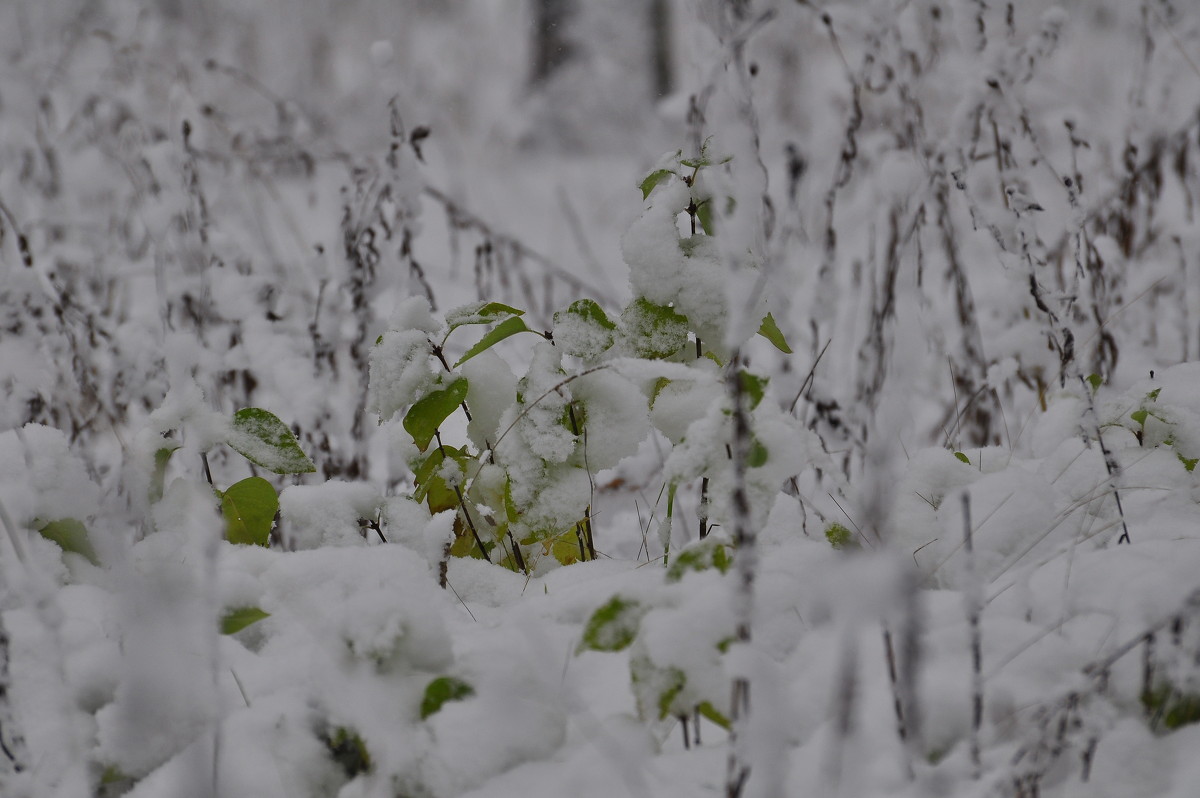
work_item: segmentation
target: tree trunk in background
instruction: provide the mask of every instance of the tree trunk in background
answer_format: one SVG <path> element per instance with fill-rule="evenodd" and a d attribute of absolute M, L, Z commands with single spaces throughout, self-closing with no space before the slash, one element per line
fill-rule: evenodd
<path fill-rule="evenodd" d="M 670 94 L 673 87 L 671 35 L 671 20 L 669 0 L 649 0 L 649 14 L 653 79 L 652 83 L 653 99 L 658 99 Z"/>
<path fill-rule="evenodd" d="M 636 141 L 644 145 L 647 131 L 654 130 L 659 121 L 653 109 L 658 100 L 673 90 L 672 7 L 676 0 L 606 0 L 588 3 L 583 0 L 532 0 L 528 105 L 523 115 L 527 128 L 521 139 L 525 146 L 550 147 L 564 151 L 619 151 Z"/>
<path fill-rule="evenodd" d="M 536 83 L 545 81 L 566 61 L 570 54 L 570 46 L 567 36 L 569 19 L 574 13 L 573 0 L 535 0 L 533 63 L 532 82 Z"/>

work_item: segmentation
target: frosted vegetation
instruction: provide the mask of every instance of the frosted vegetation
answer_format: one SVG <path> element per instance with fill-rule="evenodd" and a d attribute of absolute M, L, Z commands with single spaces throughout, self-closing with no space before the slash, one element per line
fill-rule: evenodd
<path fill-rule="evenodd" d="M 223 2 L 14 2 L 0 7 L 0 796 L 79 797 L 835 796 L 1191 798 L 1200 780 L 1200 363 L 1200 12 L 1185 2 L 747 2 Z"/>

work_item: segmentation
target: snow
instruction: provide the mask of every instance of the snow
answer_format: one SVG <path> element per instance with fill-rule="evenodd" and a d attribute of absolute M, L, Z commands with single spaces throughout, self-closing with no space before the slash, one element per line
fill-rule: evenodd
<path fill-rule="evenodd" d="M 1046 798 L 1194 796 L 1200 726 L 1170 713 L 1199 692 L 1200 385 L 1195 207 L 1196 10 L 1187 4 L 1012 4 L 850 3 L 826 7 L 762 0 L 739 22 L 730 3 L 672 4 L 675 82 L 654 107 L 648 92 L 650 40 L 639 0 L 590 5 L 562 24 L 572 59 L 542 83 L 528 81 L 534 5 L 353 3 L 332 17 L 311 0 L 289 6 L 103 0 L 79 17 L 64 5 L 23 0 L 0 6 L 5 92 L 0 132 L 0 284 L 0 796 L 335 796 L 339 798 L 723 795 L 730 750 L 751 766 L 748 796 L 1012 796 L 1022 775 Z M 397 417 L 449 376 L 436 351 L 453 325 L 484 323 L 490 301 L 522 307 L 530 329 L 457 367 L 469 390 L 439 431 L 469 461 L 440 466 L 488 543 L 520 541 L 528 571 L 447 551 L 470 534 L 459 507 L 434 513 L 410 496 L 418 450 Z M 770 378 L 750 416 L 752 461 L 744 473 L 756 550 L 733 546 L 731 368 Z M 271 547 L 226 543 L 216 491 L 254 473 L 270 480 L 281 506 Z M 223 442 L 278 466 L 230 421 L 241 407 L 269 408 L 292 430 L 318 473 L 266 475 Z M 632 607 L 618 623 L 634 640 L 618 652 L 584 646 L 589 621 L 617 596 Z M 38 533 L 43 523 L 81 521 L 99 566 Z M 980 607 L 981 763 L 974 764 L 972 606 Z M 733 679 L 750 682 L 750 710 L 731 735 L 696 709 L 730 715 Z M 769 307 L 796 353 L 788 358 L 751 336 Z M 253 607 L 267 616 L 231 635 L 220 634 L 226 613 Z M 470 688 L 432 710 L 427 689 L 447 677 Z M 588 518 L 598 556 L 563 566 L 579 552 L 575 529 Z M 564 309 L 590 296 L 617 329 Z M 716 553 L 753 566 L 751 593 Z M 654 169 L 675 170 L 643 198 L 638 183 Z M 708 134 L 713 162 L 683 167 Z M 743 606 L 750 606 L 750 642 L 733 642 Z M 456 334 L 446 362 L 488 327 Z M 1016 217 L 1007 186 L 1037 199 Z M 835 549 L 824 533 L 836 522 L 853 540 Z M 713 236 L 688 214 L 708 202 Z"/>
<path fill-rule="evenodd" d="M 389 330 L 382 335 L 381 339 L 371 351 L 370 360 L 370 388 L 367 410 L 375 414 L 381 420 L 388 420 L 412 404 L 434 385 L 436 374 L 428 362 L 432 350 L 426 333 L 419 329 L 401 330 Z"/>
<path fill-rule="evenodd" d="M 285 488 L 279 495 L 280 510 L 285 545 L 290 549 L 312 549 L 324 546 L 339 546 L 354 545 L 363 539 L 364 528 L 359 525 L 359 519 L 371 520 L 379 515 L 381 499 L 370 485 L 332 480 L 320 485 L 296 485 Z"/>
<path fill-rule="evenodd" d="M 622 239 L 622 254 L 630 269 L 629 277 L 634 293 L 657 305 L 672 306 L 690 322 L 709 348 L 724 349 L 725 320 L 728 313 L 725 298 L 725 270 L 716 246 L 711 239 L 702 235 L 682 237 L 677 230 L 677 218 L 695 198 L 690 188 L 680 179 L 673 177 L 647 197 L 645 213 L 629 229 Z"/>
<path fill-rule="evenodd" d="M 468 381 L 467 403 L 472 413 L 472 419 L 467 429 L 473 443 L 481 450 L 489 449 L 503 431 L 500 427 L 501 416 L 515 398 L 517 379 L 508 366 L 495 352 L 489 350 L 482 353 L 463 365 L 462 370 Z"/>

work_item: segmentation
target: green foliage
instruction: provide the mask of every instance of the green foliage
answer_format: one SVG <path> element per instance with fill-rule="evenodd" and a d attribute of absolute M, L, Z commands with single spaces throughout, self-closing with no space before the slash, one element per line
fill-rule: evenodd
<path fill-rule="evenodd" d="M 681 669 L 674 667 L 660 667 L 655 664 L 643 653 L 639 653 L 630 658 L 630 673 L 639 717 L 645 720 L 662 720 L 668 717 L 687 713 L 691 708 L 675 704 L 687 684 L 687 676 Z"/>
<path fill-rule="evenodd" d="M 554 314 L 555 321 L 565 314 L 573 315 L 607 330 L 616 330 L 616 324 L 610 320 L 601 307 L 593 300 L 585 298 L 571 303 L 565 311 L 559 311 Z"/>
<path fill-rule="evenodd" d="M 696 709 L 699 714 L 715 724 L 728 731 L 731 727 L 731 721 L 724 715 L 715 709 L 710 701 L 703 701 L 697 705 Z"/>
<path fill-rule="evenodd" d="M 372 766 L 372 761 L 365 743 L 359 734 L 350 728 L 340 726 L 320 737 L 334 761 L 340 767 L 347 779 L 353 779 L 361 774 L 369 772 Z"/>
<path fill-rule="evenodd" d="M 638 602 L 616 596 L 595 611 L 585 626 L 581 641 L 577 648 L 576 653 L 588 650 L 611 652 L 621 650 L 629 646 L 635 639 L 641 619 L 646 611 Z"/>
<path fill-rule="evenodd" d="M 447 327 L 447 331 L 443 339 L 443 346 L 450 333 L 462 326 L 491 323 L 517 316 L 524 315 L 524 311 L 499 302 L 488 302 L 484 301 L 461 307 L 447 313 L 445 319 Z"/>
<path fill-rule="evenodd" d="M 715 569 L 723 574 L 727 572 L 732 563 L 729 546 L 711 537 L 709 537 L 689 544 L 675 553 L 667 571 L 666 577 L 668 582 L 678 582 L 688 572 Z"/>
<path fill-rule="evenodd" d="M 514 335 L 524 332 L 537 332 L 527 326 L 523 320 L 518 317 L 514 316 L 504 320 L 487 333 L 454 364 L 455 369 L 459 367 L 464 363 L 498 343 Z"/>
<path fill-rule="evenodd" d="M 755 468 L 761 467 L 767 463 L 769 459 L 769 451 L 765 445 L 756 437 L 752 437 L 749 451 L 747 455 L 746 463 L 748 467 Z"/>
<path fill-rule="evenodd" d="M 256 465 L 278 474 L 294 474 L 315 472 L 315 467 L 302 450 L 292 432 L 278 417 L 266 410 L 251 407 L 239 410 L 234 414 L 231 434 L 225 442 Z"/>
<path fill-rule="evenodd" d="M 758 332 L 758 334 L 764 337 L 778 349 L 785 354 L 793 354 L 793 350 L 791 349 L 771 313 L 768 313 L 764 318 Z"/>
<path fill-rule="evenodd" d="M 714 236 L 717 232 L 712 210 L 712 200 L 706 200 L 697 204 L 695 208 L 695 212 L 696 220 L 699 222 L 704 233 L 709 236 Z"/>
<path fill-rule="evenodd" d="M 220 495 L 222 513 L 226 526 L 226 539 L 235 544 L 259 545 L 265 547 L 269 545 L 269 538 L 275 515 L 279 508 L 278 497 L 272 485 L 261 477 L 250 477 L 236 483 Z"/>
<path fill-rule="evenodd" d="M 732 156 L 725 156 L 715 159 L 710 155 L 709 148 L 713 137 L 709 136 L 704 141 L 701 146 L 700 154 L 696 157 L 692 158 L 680 158 L 679 162 L 681 166 L 696 170 L 716 164 L 725 164 L 732 161 Z"/>
<path fill-rule="evenodd" d="M 647 198 L 657 186 L 668 179 L 674 172 L 668 169 L 658 169 L 653 171 L 645 177 L 639 185 L 642 193 L 643 201 Z"/>
<path fill-rule="evenodd" d="M 682 714 L 679 708 L 674 708 L 674 703 L 687 684 L 686 674 L 680 669 L 671 667 L 661 671 L 664 683 L 658 695 L 657 702 L 658 720 L 662 720 L 672 714 Z"/>
<path fill-rule="evenodd" d="M 1146 712 L 1151 728 L 1160 731 L 1174 731 L 1184 726 L 1200 722 L 1200 694 L 1181 691 L 1166 682 L 1141 694 L 1141 702 Z"/>
<path fill-rule="evenodd" d="M 413 404 L 403 419 L 404 429 L 409 432 L 420 451 L 424 452 L 437 433 L 442 422 L 461 405 L 466 398 L 468 390 L 467 379 L 460 377 L 453 377 L 448 385 L 427 394 Z"/>
<path fill-rule="evenodd" d="M 60 546 L 64 552 L 69 552 L 81 555 L 94 565 L 100 566 L 99 559 L 89 539 L 87 530 L 83 523 L 75 519 L 68 518 L 45 523 L 36 530 L 44 537 Z"/>
<path fill-rule="evenodd" d="M 615 341 L 617 326 L 594 300 L 584 298 L 573 302 L 563 311 L 556 312 L 553 317 L 554 326 L 558 327 L 570 321 L 583 325 L 590 333 L 586 348 L 577 344 L 571 340 L 556 340 L 556 344 L 562 346 L 567 354 L 579 357 L 592 357 L 610 348 Z"/>
<path fill-rule="evenodd" d="M 434 449 L 422 460 L 414 471 L 416 487 L 413 497 L 417 502 L 426 501 L 432 514 L 457 507 L 457 497 L 452 488 L 446 481 L 442 470 L 447 456 L 457 464 L 461 476 L 470 458 L 465 449 L 448 446 L 442 446 Z"/>
<path fill-rule="evenodd" d="M 1093 393 L 1097 392 L 1104 381 L 1099 374 L 1094 373 L 1089 375 L 1086 379 L 1091 388 Z"/>
<path fill-rule="evenodd" d="M 439 373 L 433 386 L 412 397 L 414 379 L 401 379 L 407 403 L 396 403 L 395 411 L 406 410 L 402 423 L 422 456 L 409 458 L 415 485 L 412 499 L 426 504 L 431 512 L 456 511 L 450 555 L 479 557 L 527 572 L 544 555 L 564 565 L 596 557 L 599 550 L 592 536 L 590 499 L 582 500 L 580 491 L 569 492 L 569 508 L 544 492 L 579 485 L 598 460 L 588 458 L 587 438 L 609 432 L 592 426 L 614 423 L 613 410 L 630 411 L 629 403 L 612 390 L 609 374 L 569 387 L 572 382 L 629 357 L 673 362 L 697 369 L 694 382 L 675 370 L 644 387 L 648 423 L 661 426 L 669 420 L 649 415 L 662 389 L 673 380 L 683 383 L 686 400 L 723 402 L 723 391 L 712 391 L 714 371 L 702 355 L 725 367 L 716 353 L 724 343 L 714 338 L 705 352 L 701 336 L 719 335 L 720 323 L 708 320 L 697 327 L 676 306 L 636 295 L 616 319 L 592 299 L 579 298 L 553 315 L 554 333 L 531 330 L 519 309 L 499 302 L 477 302 L 446 313 L 442 345 L 410 346 L 403 353 L 427 387 L 432 374 Z M 470 443 L 452 447 L 438 437 L 445 420 L 461 405 L 474 422 L 467 398 L 482 386 L 469 387 L 459 367 L 498 343 L 523 332 L 536 332 L 550 343 L 539 342 L 513 397 L 487 397 L 486 422 L 494 425 L 499 410 L 505 429 L 485 431 L 479 423 L 468 428 Z M 706 144 L 697 158 L 685 159 L 677 150 L 641 182 L 644 199 L 674 175 L 689 188 L 687 211 L 711 235 L 714 200 L 698 177 L 699 170 L 723 161 L 711 158 Z M 441 348 L 454 330 L 466 325 L 491 326 L 452 366 L 446 362 Z M 583 648 L 629 644 L 616 633 L 621 624 L 600 614 L 582 644 Z M 736 374 L 751 410 L 758 410 L 766 397 L 767 378 L 742 369 Z M 762 468 L 772 462 L 767 442 L 752 432 L 746 457 L 748 468 Z M 681 568 L 728 567 L 728 554 L 722 547 L 705 549 L 706 563 L 684 561 Z M 783 352 L 791 350 L 770 313 L 763 319 L 759 332 Z M 396 332 L 419 344 L 433 325 L 426 321 L 418 329 Z M 677 234 L 672 239 L 686 249 L 704 243 L 700 236 L 680 240 Z M 677 485 L 666 486 L 668 518 Z M 607 448 L 600 460 L 613 461 L 612 440 L 604 439 Z M 697 358 L 690 357 L 689 341 L 696 344 Z M 564 354 L 581 360 L 581 365 L 562 358 Z M 641 398 L 634 388 L 625 396 Z"/>
<path fill-rule="evenodd" d="M 136 784 L 136 780 L 124 773 L 119 767 L 111 764 L 103 767 L 99 778 L 98 789 L 94 798 L 116 798 L 124 795 L 131 791 Z"/>
<path fill-rule="evenodd" d="M 424 692 L 420 708 L 420 716 L 422 720 L 426 719 L 441 710 L 444 704 L 451 701 L 461 701 L 475 694 L 475 690 L 469 683 L 454 677 L 443 676 L 432 680 L 427 686 Z"/>
<path fill-rule="evenodd" d="M 738 374 L 740 387 L 743 393 L 750 398 L 750 409 L 752 410 L 758 407 L 764 397 L 766 388 L 769 382 L 769 378 L 751 373 L 745 370 L 740 370 Z"/>
<path fill-rule="evenodd" d="M 250 606 L 234 608 L 228 611 L 222 616 L 220 627 L 222 635 L 232 635 L 253 624 L 270 616 L 270 614 L 257 607 Z"/>
<path fill-rule="evenodd" d="M 960 451 L 955 451 L 954 455 L 957 459 L 966 464 L 969 465 L 971 464 L 969 457 L 964 453 Z"/>
<path fill-rule="evenodd" d="M 825 537 L 834 548 L 839 549 L 858 548 L 859 545 L 852 531 L 840 523 L 834 522 L 826 526 Z"/>
<path fill-rule="evenodd" d="M 162 498 L 164 490 L 166 470 L 172 454 L 180 448 L 180 443 L 173 441 L 169 441 L 154 452 L 154 461 L 148 493 L 148 498 L 151 503 L 157 502 Z"/>
<path fill-rule="evenodd" d="M 622 312 L 622 321 L 629 344 L 637 356 L 649 359 L 664 359 L 678 352 L 688 342 L 688 323 L 686 318 L 670 307 L 653 303 L 639 296 Z"/>
<path fill-rule="evenodd" d="M 1165 422 L 1166 420 L 1152 410 L 1150 405 L 1156 403 L 1162 388 L 1157 388 L 1147 393 L 1138 409 L 1133 411 L 1129 417 L 1139 425 L 1139 436 L 1145 432 L 1145 426 L 1148 419 L 1153 417 Z"/>

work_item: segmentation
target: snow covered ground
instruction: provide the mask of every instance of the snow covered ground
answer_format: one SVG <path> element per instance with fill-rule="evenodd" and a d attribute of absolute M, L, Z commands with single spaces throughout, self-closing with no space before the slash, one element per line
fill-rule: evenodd
<path fill-rule="evenodd" d="M 1200 14 L 1181 3 L 749 3 L 673 3 L 678 89 L 641 107 L 618 91 L 638 68 L 596 43 L 555 86 L 525 85 L 531 6 L 507 15 L 488 4 L 184 4 L 109 0 L 79 10 L 64 2 L 15 2 L 0 12 L 0 796 L 15 796 L 850 796 L 1191 797 L 1200 778 L 1200 476 L 1200 240 L 1193 207 L 1200 185 Z M 592 10 L 582 26 L 645 24 Z"/>

